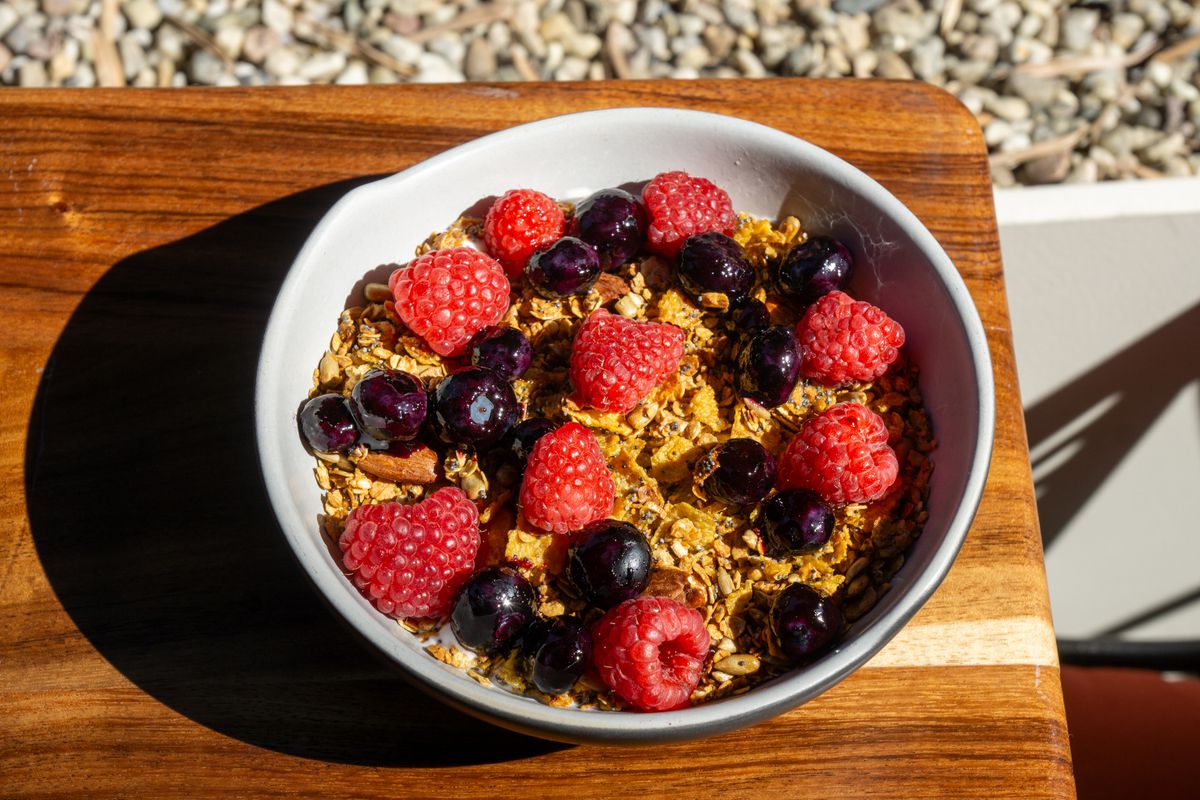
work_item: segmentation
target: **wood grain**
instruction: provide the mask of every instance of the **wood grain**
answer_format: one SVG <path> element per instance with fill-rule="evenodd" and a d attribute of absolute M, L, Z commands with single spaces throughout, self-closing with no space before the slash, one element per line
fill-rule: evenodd
<path fill-rule="evenodd" d="M 5 123 L 0 139 L 0 326 L 0 499 L 0 771 L 6 797 L 345 796 L 575 797 L 632 794 L 645 796 L 1072 797 L 1073 782 L 984 146 L 971 115 L 946 94 L 916 84 L 771 80 L 174 91 L 12 91 L 0 94 Z M 310 589 L 281 540 L 259 480 L 250 413 L 258 342 L 283 275 L 316 220 L 349 188 L 491 131 L 572 110 L 636 105 L 689 107 L 741 116 L 802 136 L 861 167 L 902 199 L 933 231 L 965 277 L 990 337 L 998 393 L 996 448 L 985 497 L 967 543 L 947 580 L 909 627 L 865 668 L 811 704 L 753 729 L 702 742 L 623 750 L 555 745 L 507 733 L 443 708 L 406 685 L 334 620 Z"/>

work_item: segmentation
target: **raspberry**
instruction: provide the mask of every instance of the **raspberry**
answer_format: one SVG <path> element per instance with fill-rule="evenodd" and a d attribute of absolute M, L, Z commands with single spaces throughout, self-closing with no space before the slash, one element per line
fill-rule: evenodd
<path fill-rule="evenodd" d="M 527 522 L 537 528 L 559 534 L 577 530 L 592 522 L 609 517 L 614 505 L 614 486 L 598 442 L 590 430 L 579 423 L 571 422 L 542 436 L 533 446 L 527 461 L 520 491 L 520 504 Z"/>
<path fill-rule="evenodd" d="M 484 253 L 465 247 L 429 251 L 391 274 L 389 284 L 398 314 L 405 324 L 441 356 L 461 356 L 472 336 L 482 329 L 499 321 L 508 308 L 510 286 L 500 265 Z"/>
<path fill-rule="evenodd" d="M 644 187 L 641 197 L 649 215 L 647 238 L 647 249 L 665 257 L 674 257 L 686 239 L 693 235 L 715 231 L 728 235 L 732 234 L 738 222 L 728 193 L 707 179 L 690 176 L 682 171 L 660 173 Z"/>
<path fill-rule="evenodd" d="M 634 321 L 598 308 L 581 325 L 573 342 L 570 360 L 570 377 L 575 389 L 574 398 L 580 405 L 606 411 L 628 412 L 653 389 L 676 371 L 683 356 L 685 334 L 680 328 L 669 324 Z"/>
<path fill-rule="evenodd" d="M 487 251 L 502 264 L 510 277 L 520 278 L 531 254 L 561 238 L 565 232 L 565 217 L 556 202 L 545 194 L 529 189 L 516 189 L 507 192 L 492 204 L 484 219 L 484 240 Z"/>
<path fill-rule="evenodd" d="M 843 402 L 807 419 L 779 459 L 776 487 L 781 491 L 789 489 L 811 489 L 829 503 L 871 502 L 883 497 L 896 480 L 898 473 L 898 461 L 888 442 L 888 432 L 883 419 L 865 406 L 850 402 Z"/>
<path fill-rule="evenodd" d="M 828 385 L 873 381 L 885 373 L 898 357 L 898 349 L 904 344 L 905 336 L 902 327 L 879 308 L 864 301 L 855 301 L 843 292 L 835 290 L 819 298 L 808 310 L 795 329 L 804 353 L 800 370 L 804 376 Z"/>
<path fill-rule="evenodd" d="M 602 681 L 622 699 L 638 709 L 649 711 L 675 710 L 686 706 L 692 692 L 698 684 L 711 642 L 703 617 L 699 612 L 669 597 L 644 596 L 628 600 L 607 612 L 593 627 L 593 662 Z"/>
<path fill-rule="evenodd" d="M 420 503 L 409 505 L 393 502 L 359 506 L 351 511 L 339 542 L 344 565 L 352 574 L 352 582 L 382 612 L 399 618 L 422 617 L 440 618 L 449 613 L 456 590 L 470 576 L 481 540 L 476 507 L 459 488 L 445 486 Z"/>

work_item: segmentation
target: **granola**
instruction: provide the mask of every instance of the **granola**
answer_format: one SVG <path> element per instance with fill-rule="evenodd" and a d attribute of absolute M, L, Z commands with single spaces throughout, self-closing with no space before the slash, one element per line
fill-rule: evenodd
<path fill-rule="evenodd" d="M 648 592 L 669 596 L 701 611 L 714 644 L 692 702 L 736 695 L 794 668 L 778 651 L 766 627 L 771 601 L 788 583 L 803 582 L 827 595 L 838 594 L 849 624 L 868 612 L 885 592 L 925 522 L 934 440 L 918 386 L 917 369 L 902 356 L 889 373 L 873 383 L 831 388 L 800 381 L 788 402 L 769 410 L 737 395 L 730 370 L 733 337 L 716 298 L 701 298 L 699 305 L 674 286 L 668 264 L 651 255 L 604 276 L 586 295 L 553 301 L 516 289 L 502 323 L 522 330 L 534 345 L 533 364 L 513 386 L 528 415 L 581 423 L 596 433 L 617 490 L 613 517 L 633 524 L 649 538 L 655 565 Z M 900 465 L 900 477 L 886 497 L 872 504 L 849 504 L 836 509 L 835 533 L 819 552 L 783 559 L 769 557 L 751 524 L 750 511 L 707 499 L 692 476 L 696 463 L 712 446 L 734 437 L 748 437 L 777 455 L 808 416 L 845 401 L 863 404 L 884 418 Z M 539 612 L 546 618 L 575 612 L 590 621 L 600 614 L 587 608 L 563 576 L 567 539 L 525 525 L 514 501 L 520 477 L 513 465 L 451 448 L 440 460 L 428 447 L 405 456 L 382 457 L 361 445 L 345 456 L 319 454 L 314 475 L 324 493 L 322 526 L 334 553 L 349 510 L 366 503 L 415 502 L 440 485 L 458 485 L 479 507 L 483 541 L 480 564 L 514 564 L 539 590 Z M 578 407 L 567 394 L 570 345 L 578 323 L 600 306 L 632 319 L 672 323 L 686 332 L 685 353 L 677 373 L 626 415 Z M 447 374 L 447 364 L 398 320 L 386 286 L 367 285 L 363 304 L 345 309 L 313 375 L 312 396 L 331 391 L 346 394 L 373 368 L 401 369 L 432 385 Z M 481 657 L 440 641 L 437 622 L 402 619 L 399 624 L 426 641 L 429 655 L 464 671 L 482 684 L 498 684 L 551 705 L 619 710 L 622 701 L 586 676 L 566 695 L 544 695 L 526 682 L 515 656 Z M 775 222 L 740 215 L 735 237 L 762 278 L 806 234 L 794 216 Z M 480 239 L 480 220 L 464 217 L 419 245 L 417 254 Z M 794 324 L 800 311 L 758 289 L 776 324 Z"/>

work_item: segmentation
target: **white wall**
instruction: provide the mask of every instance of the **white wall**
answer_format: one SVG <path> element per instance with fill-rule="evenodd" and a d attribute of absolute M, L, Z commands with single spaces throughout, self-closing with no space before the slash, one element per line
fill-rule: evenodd
<path fill-rule="evenodd" d="M 1055 623 L 1060 637 L 1091 637 L 1165 604 L 1193 597 L 1176 611 L 1128 630 L 1136 638 L 1200 638 L 1200 178 L 999 190 L 996 199 L 1018 367 L 1031 444 Z"/>

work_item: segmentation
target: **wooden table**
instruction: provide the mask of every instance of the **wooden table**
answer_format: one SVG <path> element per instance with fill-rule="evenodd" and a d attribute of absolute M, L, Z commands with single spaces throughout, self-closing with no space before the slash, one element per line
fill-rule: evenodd
<path fill-rule="evenodd" d="M 664 797 L 1072 797 L 1071 765 L 983 140 L 971 115 L 948 95 L 916 83 L 765 81 L 418 86 L 248 90 L 0 92 L 0 205 L 0 666 L 0 793 L 6 796 L 209 797 L 268 795 L 495 797 L 605 796 Z M 995 455 L 984 501 L 963 552 L 943 586 L 903 633 L 863 669 L 820 699 L 775 721 L 706 742 L 618 751 L 548 743 L 505 732 L 443 708 L 411 688 L 351 636 L 325 609 L 286 550 L 260 482 L 250 416 L 259 339 L 281 279 L 316 220 L 348 189 L 490 131 L 565 112 L 626 105 L 690 107 L 741 116 L 805 137 L 859 166 L 901 198 L 933 231 L 967 280 L 989 335 L 999 393 Z"/>

